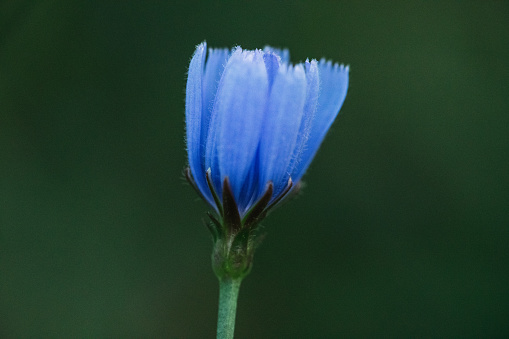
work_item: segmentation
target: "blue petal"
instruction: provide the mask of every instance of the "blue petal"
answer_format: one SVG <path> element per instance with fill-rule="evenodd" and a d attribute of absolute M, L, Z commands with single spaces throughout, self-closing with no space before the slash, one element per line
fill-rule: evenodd
<path fill-rule="evenodd" d="M 299 165 L 302 161 L 302 155 L 306 147 L 309 137 L 313 120 L 315 116 L 319 92 L 319 75 L 318 64 L 316 60 L 312 60 L 312 62 L 306 61 L 305 65 L 306 69 L 306 78 L 307 82 L 306 93 L 306 99 L 304 107 L 304 112 L 298 134 L 295 148 L 293 152 L 292 160 L 288 168 L 288 172 L 291 173 L 292 181 L 297 182 L 301 178 L 296 176 L 296 170 L 300 168 Z"/>
<path fill-rule="evenodd" d="M 255 201 L 258 200 L 258 192 L 259 170 L 259 147 L 257 153 L 254 158 L 254 161 L 244 183 L 242 189 L 242 193 L 237 201 L 240 213 L 242 218 Z"/>
<path fill-rule="evenodd" d="M 288 64 L 290 61 L 290 57 L 289 50 L 287 49 L 282 49 L 276 48 L 269 46 L 265 46 L 264 48 L 264 52 L 269 53 L 267 52 L 271 52 L 275 54 L 280 57 L 282 63 Z"/>
<path fill-rule="evenodd" d="M 210 119 L 217 90 L 218 84 L 229 56 L 229 50 L 225 49 L 209 49 L 205 69 L 203 81 L 203 107 L 202 112 L 201 135 L 201 145 L 200 143 L 201 150 L 200 155 L 203 160 L 205 156 L 206 140 L 210 123 Z"/>
<path fill-rule="evenodd" d="M 319 63 L 320 91 L 315 116 L 312 122 L 308 141 L 300 162 L 295 169 L 294 181 L 298 181 L 305 172 L 315 155 L 318 149 L 329 129 L 336 117 L 345 99 L 348 87 L 349 73 L 349 68 L 328 62 L 322 59 Z"/>
<path fill-rule="evenodd" d="M 282 65 L 279 70 L 274 82 L 271 92 L 267 111 L 263 127 L 263 135 L 260 144 L 260 173 L 259 190 L 263 191 L 268 181 L 272 180 L 274 184 L 274 195 L 280 193 L 286 186 L 290 174 L 287 170 L 292 157 L 302 119 L 306 96 L 306 77 L 303 65 L 297 65 L 293 68 Z"/>
<path fill-rule="evenodd" d="M 258 147 L 262 127 L 262 123 L 268 95 L 268 78 L 263 59 L 262 51 L 243 51 L 238 47 L 228 61 L 220 81 L 213 109 L 206 152 L 206 166 L 210 166 L 216 186 L 228 175 L 236 201 L 241 200 L 242 189 L 246 178 L 252 166 Z M 214 172 L 219 172 L 219 179 L 217 176 Z"/>
<path fill-rule="evenodd" d="M 266 52 L 263 56 L 264 61 L 266 69 L 268 74 L 269 86 L 269 92 L 274 80 L 276 75 L 277 75 L 279 66 L 281 62 L 281 60 L 279 56 L 271 52 Z"/>
<path fill-rule="evenodd" d="M 191 60 L 189 68 L 186 90 L 186 138 L 187 144 L 189 165 L 194 179 L 199 189 L 211 205 L 213 203 L 213 199 L 207 187 L 201 155 L 201 135 L 202 113 L 202 85 L 203 73 L 206 51 L 206 43 L 198 45 Z"/>

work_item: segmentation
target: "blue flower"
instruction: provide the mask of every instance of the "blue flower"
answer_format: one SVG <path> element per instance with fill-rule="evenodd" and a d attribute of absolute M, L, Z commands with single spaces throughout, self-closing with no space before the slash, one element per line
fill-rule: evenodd
<path fill-rule="evenodd" d="M 297 186 L 312 160 L 341 107 L 346 96 L 348 84 L 348 68 L 325 60 L 313 60 L 294 65 L 290 64 L 288 51 L 267 47 L 263 50 L 247 50 L 237 47 L 230 51 L 226 49 L 209 49 L 208 54 L 205 42 L 198 45 L 190 63 L 186 91 L 186 132 L 189 167 L 187 177 L 206 202 L 219 214 L 221 221 L 212 218 L 217 225 L 228 223 L 235 232 L 250 224 L 255 224 L 266 212 Z"/>

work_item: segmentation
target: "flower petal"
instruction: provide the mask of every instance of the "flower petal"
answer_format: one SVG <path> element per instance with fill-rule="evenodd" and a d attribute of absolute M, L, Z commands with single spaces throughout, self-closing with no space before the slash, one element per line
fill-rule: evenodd
<path fill-rule="evenodd" d="M 218 85 L 229 56 L 229 49 L 209 49 L 203 79 L 203 104 L 201 130 L 201 134 L 202 138 L 201 143 L 201 157 L 204 158 L 206 142 L 206 135 L 207 137 L 210 122 L 210 118 Z"/>
<path fill-rule="evenodd" d="M 268 74 L 269 84 L 269 91 L 273 84 L 276 74 L 277 76 L 279 66 L 281 62 L 281 60 L 279 56 L 271 52 L 266 52 L 263 56 L 264 61 L 266 69 Z"/>
<path fill-rule="evenodd" d="M 189 68 L 186 89 L 186 138 L 187 144 L 189 165 L 195 182 L 198 188 L 210 204 L 213 205 L 212 197 L 207 187 L 200 151 L 201 145 L 202 107 L 202 87 L 203 73 L 206 51 L 206 43 L 198 45 L 191 60 Z"/>
<path fill-rule="evenodd" d="M 305 65 L 306 69 L 306 78 L 307 82 L 306 93 L 306 100 L 304 106 L 304 112 L 298 134 L 295 148 L 293 152 L 292 160 L 288 168 L 288 171 L 295 182 L 298 182 L 301 178 L 296 176 L 296 169 L 299 169 L 299 165 L 302 161 L 301 157 L 306 147 L 309 137 L 313 120 L 315 116 L 319 92 L 319 77 L 318 64 L 316 60 L 312 60 L 311 62 L 306 61 Z"/>
<path fill-rule="evenodd" d="M 264 52 L 269 53 L 267 52 L 271 52 L 275 54 L 280 57 L 282 63 L 288 64 L 290 61 L 290 57 L 289 50 L 287 49 L 282 49 L 276 48 L 269 46 L 265 46 L 264 48 Z"/>
<path fill-rule="evenodd" d="M 258 197 L 257 193 L 258 189 L 259 173 L 259 157 L 258 155 L 259 151 L 259 147 L 254 157 L 254 160 L 244 182 L 241 192 L 243 193 L 238 197 L 237 205 L 238 204 L 240 214 L 243 216 L 248 210 Z"/>
<path fill-rule="evenodd" d="M 336 117 L 345 99 L 348 86 L 349 72 L 349 68 L 342 65 L 333 64 L 322 59 L 318 65 L 320 81 L 320 91 L 315 116 L 311 125 L 310 136 L 304 151 L 301 156 L 301 160 L 295 169 L 295 181 L 300 179 L 313 159 L 318 149 L 329 129 Z"/>
<path fill-rule="evenodd" d="M 300 63 L 293 68 L 282 64 L 274 81 L 269 100 L 269 102 L 263 128 L 263 133 L 260 145 L 260 162 L 261 166 L 260 171 L 259 192 L 263 192 L 268 182 L 272 180 L 274 184 L 274 196 L 276 196 L 286 187 L 290 173 L 287 171 L 292 155 L 301 123 L 306 96 L 306 78 L 304 68 Z"/>
<path fill-rule="evenodd" d="M 228 61 L 220 81 L 213 109 L 206 152 L 206 165 L 211 167 L 213 180 L 216 185 L 228 177 L 236 200 L 239 201 L 243 185 L 253 163 L 259 143 L 268 90 L 268 77 L 261 51 L 243 51 L 238 47 Z"/>

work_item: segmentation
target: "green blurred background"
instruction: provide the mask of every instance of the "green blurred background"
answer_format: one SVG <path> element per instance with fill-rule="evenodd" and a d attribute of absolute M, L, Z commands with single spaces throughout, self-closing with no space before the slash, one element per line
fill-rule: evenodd
<path fill-rule="evenodd" d="M 289 48 L 294 62 L 323 56 L 351 65 L 350 87 L 343 109 L 304 180 L 308 183 L 299 198 L 272 214 L 264 223 L 268 236 L 257 252 L 252 273 L 243 283 L 239 299 L 236 334 L 238 338 L 437 337 L 508 337 L 509 329 L 509 1 L 332 2 L 220 1 L 5 1 L 0 3 L 0 337 L 145 337 L 210 338 L 215 336 L 218 287 L 210 266 L 211 239 L 202 222 L 207 209 L 180 175 L 186 161 L 184 138 L 184 107 L 186 71 L 195 45 L 206 39 L 209 46 L 257 48 L 267 44 Z"/>

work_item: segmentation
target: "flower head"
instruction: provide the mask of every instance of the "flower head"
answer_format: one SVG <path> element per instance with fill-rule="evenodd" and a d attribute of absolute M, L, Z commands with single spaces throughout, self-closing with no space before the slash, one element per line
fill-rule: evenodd
<path fill-rule="evenodd" d="M 294 65 L 290 64 L 288 51 L 267 47 L 262 50 L 247 50 L 237 47 L 232 50 L 220 49 L 210 49 L 207 56 L 206 42 L 198 45 L 190 63 L 186 92 L 186 126 L 189 167 L 187 174 L 188 178 L 207 203 L 214 208 L 222 220 L 216 220 L 217 224 L 231 223 L 236 232 L 257 221 L 299 183 L 341 107 L 346 95 L 348 84 L 348 68 L 325 60 L 313 60 Z"/>

